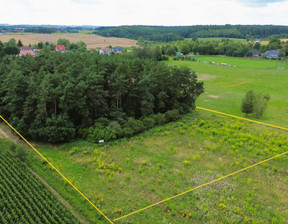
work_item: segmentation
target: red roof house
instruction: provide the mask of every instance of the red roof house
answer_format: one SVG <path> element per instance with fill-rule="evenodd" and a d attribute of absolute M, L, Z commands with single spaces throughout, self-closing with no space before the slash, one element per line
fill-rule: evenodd
<path fill-rule="evenodd" d="M 35 54 L 33 50 L 22 50 L 22 48 L 19 54 L 19 56 L 24 56 L 28 55 L 35 56 Z"/>
<path fill-rule="evenodd" d="M 59 52 L 65 52 L 66 50 L 65 45 L 56 45 L 56 51 Z"/>

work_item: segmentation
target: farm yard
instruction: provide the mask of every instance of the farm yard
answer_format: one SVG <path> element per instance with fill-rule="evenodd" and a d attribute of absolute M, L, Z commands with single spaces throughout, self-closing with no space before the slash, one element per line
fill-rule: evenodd
<path fill-rule="evenodd" d="M 90 34 L 36 34 L 30 33 L 24 34 L 20 33 L 22 34 L 16 34 L 0 35 L 0 41 L 5 42 L 9 41 L 12 37 L 13 38 L 17 41 L 20 39 L 22 43 L 26 46 L 30 44 L 37 44 L 37 43 L 42 41 L 44 43 L 48 41 L 48 42 L 56 44 L 58 39 L 61 38 L 68 39 L 71 43 L 75 43 L 81 40 L 85 42 L 87 46 L 87 48 L 100 48 L 110 46 L 108 45 L 115 46 L 119 46 L 126 47 L 137 46 L 136 42 L 138 41 L 124 38 L 107 37 L 103 37 L 98 35 Z"/>
<path fill-rule="evenodd" d="M 59 170 L 112 220 L 139 209 L 190 189 L 281 153 L 287 151 L 288 137 L 287 132 L 216 115 L 207 112 L 197 111 L 182 117 L 180 121 L 157 127 L 130 139 L 119 140 L 99 146 L 85 141 L 78 141 L 54 146 L 41 144 L 36 148 L 53 163 Z M 287 155 L 274 160 L 171 200 L 164 203 L 115 222 L 116 223 L 192 223 L 284 223 L 288 222 L 287 201 L 287 193 L 288 175 L 286 167 L 288 163 Z M 29 166 L 36 171 L 74 207 L 92 223 L 107 223 L 92 206 L 82 200 L 80 196 L 64 182 L 58 174 L 50 169 L 48 164 L 43 163 L 36 154 L 27 148 L 29 152 Z"/>
<path fill-rule="evenodd" d="M 262 117 L 262 121 L 273 124 L 288 127 L 287 123 L 288 107 L 288 91 L 287 87 L 288 83 L 288 61 L 268 60 L 257 60 L 241 58 L 217 56 L 196 56 L 195 60 L 201 62 L 185 61 L 177 61 L 171 60 L 165 63 L 178 66 L 186 66 L 197 72 L 198 78 L 204 82 L 205 93 L 201 95 L 197 101 L 197 105 L 203 107 L 216 110 L 227 113 L 242 116 L 241 109 L 241 103 L 247 91 L 252 89 L 259 93 L 271 95 L 266 114 Z M 226 65 L 221 65 L 223 63 Z"/>

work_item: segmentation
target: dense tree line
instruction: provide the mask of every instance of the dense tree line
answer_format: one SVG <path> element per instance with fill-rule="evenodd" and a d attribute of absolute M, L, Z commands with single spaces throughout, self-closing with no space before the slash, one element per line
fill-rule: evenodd
<path fill-rule="evenodd" d="M 118 132 L 112 138 L 130 136 L 151 126 L 171 120 L 195 107 L 195 100 L 203 91 L 203 83 L 197 81 L 196 75 L 186 68 L 169 67 L 155 60 L 136 57 L 132 55 L 113 55 L 109 56 L 86 52 L 84 53 L 71 52 L 63 54 L 59 53 L 51 53 L 44 50 L 35 57 L 1 57 L 0 68 L 0 114 L 11 122 L 20 133 L 29 138 L 54 142 L 72 139 L 79 134 L 87 138 L 92 136 L 97 137 L 99 124 L 111 127 Z"/>
<path fill-rule="evenodd" d="M 194 26 L 176 26 L 172 27 L 158 26 L 131 26 L 109 27 L 98 27 L 94 33 L 99 34 L 105 36 L 122 37 L 134 39 L 139 40 L 147 40 L 164 42 L 168 42 L 176 40 L 184 40 L 182 39 L 187 38 L 214 37 L 239 38 L 251 39 L 249 38 L 262 38 L 266 37 L 275 36 L 288 37 L 288 26 L 259 25 L 198 25 Z"/>
<path fill-rule="evenodd" d="M 276 50 L 280 49 L 280 57 L 285 57 L 285 55 L 288 55 L 288 44 L 283 47 L 280 39 L 272 38 L 267 45 L 262 44 L 258 43 L 248 42 L 242 42 L 236 41 L 229 39 L 223 39 L 219 41 L 199 41 L 196 39 L 189 39 L 182 41 L 178 41 L 173 43 L 169 43 L 161 46 L 161 54 L 166 55 L 175 56 L 177 51 L 181 52 L 185 55 L 192 53 L 192 54 L 209 55 L 222 55 L 238 57 L 243 57 L 247 56 L 248 57 L 253 56 L 253 49 L 256 49 L 261 55 L 267 50 L 272 50 L 272 49 Z"/>
<path fill-rule="evenodd" d="M 8 42 L 4 43 L 3 44 L 0 40 L 0 58 L 1 58 L 8 55 L 15 55 L 19 53 L 21 51 L 17 48 L 17 44 L 15 39 L 10 39 Z M 19 42 L 18 44 L 20 44 Z"/>
<path fill-rule="evenodd" d="M 26 29 L 25 27 L 25 32 L 41 33 L 49 33 L 49 34 L 53 33 L 57 31 L 57 29 L 53 27 L 27 27 Z"/>

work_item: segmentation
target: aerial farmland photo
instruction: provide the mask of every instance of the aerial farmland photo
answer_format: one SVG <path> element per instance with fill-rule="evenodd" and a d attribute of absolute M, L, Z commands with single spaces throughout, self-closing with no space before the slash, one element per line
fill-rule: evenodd
<path fill-rule="evenodd" d="M 288 0 L 206 0 L 198 1 L 80 0 L 51 1 L 23 0 L 1 1 L 0 28 L 0 224 L 243 224 L 284 224 L 288 222 Z"/>

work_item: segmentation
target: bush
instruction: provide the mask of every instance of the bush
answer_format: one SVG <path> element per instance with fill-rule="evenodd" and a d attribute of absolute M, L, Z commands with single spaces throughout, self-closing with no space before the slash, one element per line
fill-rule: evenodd
<path fill-rule="evenodd" d="M 162 125 L 166 123 L 166 118 L 164 114 L 159 113 L 155 115 L 154 114 L 153 118 L 156 125 Z"/>
<path fill-rule="evenodd" d="M 42 140 L 50 142 L 60 142 L 67 141 L 74 138 L 75 134 L 75 130 L 74 126 L 69 117 L 67 114 L 63 114 L 57 115 L 53 114 L 52 116 L 47 118 L 45 122 L 44 118 L 40 116 L 37 118 L 35 120 L 31 126 L 32 126 L 30 133 L 33 138 Z"/>
<path fill-rule="evenodd" d="M 261 94 L 256 94 L 254 98 L 253 105 L 253 110 L 255 114 L 255 116 L 257 119 L 263 116 L 264 112 L 267 107 L 267 102 L 269 101 L 270 97 L 267 95 L 265 96 Z"/>
<path fill-rule="evenodd" d="M 99 121 L 101 122 L 97 121 L 99 122 L 95 122 L 94 126 L 90 127 L 88 130 L 88 134 L 87 138 L 89 141 L 96 142 L 96 143 L 103 139 L 103 140 L 107 141 L 112 140 L 117 138 L 117 134 L 115 129 L 111 126 L 106 126 L 106 127 L 102 124 L 105 122 Z M 106 125 L 106 122 L 105 123 Z"/>
<path fill-rule="evenodd" d="M 246 116 L 249 114 L 253 113 L 253 103 L 255 95 L 253 90 L 251 90 L 247 92 L 244 99 L 242 100 L 241 111 L 246 114 Z"/>
<path fill-rule="evenodd" d="M 180 118 L 180 114 L 178 109 L 173 109 L 175 110 L 170 110 L 165 113 L 166 120 L 169 122 L 171 121 L 175 121 L 179 119 Z"/>
<path fill-rule="evenodd" d="M 144 125 L 147 129 L 154 127 L 155 123 L 155 120 L 153 118 L 149 117 L 144 117 L 142 120 L 142 121 Z"/>
<path fill-rule="evenodd" d="M 254 113 L 254 114 L 257 119 L 263 116 L 264 113 L 267 106 L 267 102 L 269 101 L 270 97 L 267 95 L 257 94 L 252 90 L 251 90 L 246 93 L 245 97 L 242 101 L 241 111 L 247 115 L 247 114 Z"/>
<path fill-rule="evenodd" d="M 126 128 L 130 129 L 129 128 L 133 131 L 133 134 L 137 134 L 145 130 L 145 127 L 142 121 L 141 120 L 137 120 L 131 117 L 130 117 L 124 125 L 124 129 Z"/>
<path fill-rule="evenodd" d="M 26 150 L 20 147 L 19 149 L 19 146 L 16 150 L 16 155 L 15 153 L 16 158 L 20 159 L 21 161 L 26 162 L 27 156 L 27 152 L 25 151 Z"/>

